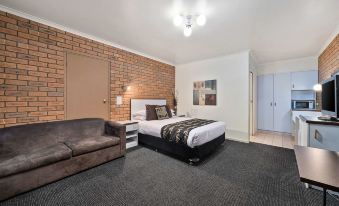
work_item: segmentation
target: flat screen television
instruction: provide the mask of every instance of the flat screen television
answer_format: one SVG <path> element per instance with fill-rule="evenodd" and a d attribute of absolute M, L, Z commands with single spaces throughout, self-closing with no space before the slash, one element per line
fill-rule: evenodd
<path fill-rule="evenodd" d="M 335 75 L 329 79 L 322 82 L 322 112 L 323 114 L 338 118 L 339 118 L 338 113 L 338 100 L 337 102 L 338 97 L 338 93 L 337 89 L 339 88 L 338 86 L 339 80 L 339 75 Z"/>

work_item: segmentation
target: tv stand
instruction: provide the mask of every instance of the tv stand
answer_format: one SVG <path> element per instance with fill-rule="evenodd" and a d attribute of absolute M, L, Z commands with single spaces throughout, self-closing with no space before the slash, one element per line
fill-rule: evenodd
<path fill-rule="evenodd" d="M 338 136 L 339 132 L 339 121 L 328 121 L 320 120 L 316 117 L 306 116 L 300 116 L 300 120 L 301 127 L 300 134 L 300 138 L 303 146 L 313 147 L 317 148 L 330 150 L 334 151 L 339 152 L 339 140 Z"/>
<path fill-rule="evenodd" d="M 339 121 L 339 119 L 335 117 L 329 116 L 319 116 L 318 119 L 324 121 Z"/>

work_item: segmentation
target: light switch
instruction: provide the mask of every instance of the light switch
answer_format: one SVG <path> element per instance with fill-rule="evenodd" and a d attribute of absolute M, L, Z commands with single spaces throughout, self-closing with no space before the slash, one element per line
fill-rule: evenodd
<path fill-rule="evenodd" d="M 117 96 L 116 99 L 116 105 L 121 105 L 122 103 L 122 96 Z"/>

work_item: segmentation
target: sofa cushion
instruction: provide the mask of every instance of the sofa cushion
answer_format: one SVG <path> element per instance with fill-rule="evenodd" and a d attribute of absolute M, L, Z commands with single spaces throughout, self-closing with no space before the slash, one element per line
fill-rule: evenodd
<path fill-rule="evenodd" d="M 82 139 L 70 140 L 65 142 L 65 143 L 72 151 L 72 155 L 75 156 L 95 151 L 109 147 L 119 144 L 120 140 L 119 138 L 111 136 L 109 137 L 102 136 L 98 136 L 96 137 L 87 137 Z"/>
<path fill-rule="evenodd" d="M 45 147 L 31 151 L 27 153 L 23 153 L 19 154 L 9 152 L 8 154 L 1 153 L 0 158 L 0 177 L 11 175 L 21 172 L 27 171 L 32 169 L 57 162 L 63 160 L 71 158 L 71 150 L 67 146 L 62 143 L 57 143 L 57 144 L 50 146 Z"/>
<path fill-rule="evenodd" d="M 105 120 L 96 118 L 87 118 L 83 119 L 71 120 L 48 122 L 38 123 L 22 125 L 4 128 L 0 129 L 0 147 L 2 144 L 4 148 L 9 148 L 14 151 L 20 154 L 24 154 L 37 149 L 45 147 L 50 146 L 63 142 L 72 138 L 80 138 L 87 137 L 100 136 L 104 135 L 105 131 Z"/>

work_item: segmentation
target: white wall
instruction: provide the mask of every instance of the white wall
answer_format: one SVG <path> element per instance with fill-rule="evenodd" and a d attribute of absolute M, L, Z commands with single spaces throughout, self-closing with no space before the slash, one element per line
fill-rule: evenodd
<path fill-rule="evenodd" d="M 185 114 L 188 112 L 194 114 L 195 117 L 224 121 L 227 126 L 226 137 L 232 139 L 248 142 L 249 140 L 249 57 L 249 50 L 236 54 L 184 64 L 176 66 L 176 90 L 178 90 L 178 114 Z M 193 82 L 196 81 L 212 80 L 217 79 L 217 106 L 193 106 Z"/>
<path fill-rule="evenodd" d="M 258 75 L 274 73 L 287 72 L 303 71 L 312 70 L 318 70 L 318 58 L 314 56 L 309 57 L 295 59 L 291 59 L 282 61 L 280 61 L 257 65 L 257 71 Z"/>

